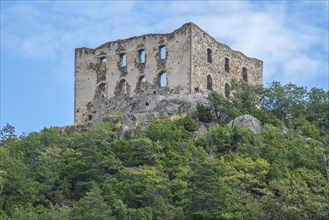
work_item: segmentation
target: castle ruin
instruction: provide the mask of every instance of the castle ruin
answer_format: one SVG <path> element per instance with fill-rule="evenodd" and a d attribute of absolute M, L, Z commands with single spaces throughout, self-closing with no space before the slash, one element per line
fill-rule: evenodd
<path fill-rule="evenodd" d="M 105 43 L 95 49 L 85 48 L 75 48 L 75 88 L 74 119 L 75 123 L 91 120 L 105 114 L 116 104 L 111 99 L 122 97 L 128 100 L 137 95 L 144 96 L 200 93 L 206 95 L 211 91 L 217 91 L 226 97 L 230 97 L 230 80 L 243 80 L 253 85 L 262 84 L 263 61 L 247 57 L 242 53 L 231 49 L 226 45 L 220 43 L 193 23 L 188 23 L 169 34 L 149 34 Z"/>

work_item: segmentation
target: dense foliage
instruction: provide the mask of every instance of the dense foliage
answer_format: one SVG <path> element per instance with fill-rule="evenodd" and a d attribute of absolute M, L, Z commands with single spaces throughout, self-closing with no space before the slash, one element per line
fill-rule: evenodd
<path fill-rule="evenodd" d="M 127 135 L 123 138 L 118 137 L 119 124 L 97 121 L 86 131 L 69 130 L 53 127 L 19 137 L 15 135 L 14 127 L 8 125 L 1 130 L 0 155 L 0 219 L 30 220 L 35 219 L 84 219 L 88 220 L 125 219 L 329 219 L 329 178 L 328 174 L 329 158 L 329 93 L 319 89 L 308 90 L 293 84 L 283 85 L 275 81 L 267 88 L 249 86 L 241 82 L 234 82 L 234 97 L 227 99 L 216 93 L 209 94 L 209 106 L 199 105 L 195 114 L 173 120 L 165 119 L 156 119 L 144 129 L 138 127 L 135 139 Z M 264 123 L 263 132 L 256 134 L 250 130 L 226 125 L 232 118 L 242 114 L 252 114 Z M 208 133 L 198 139 L 193 134 L 197 129 L 196 118 L 204 122 L 218 123 Z"/>

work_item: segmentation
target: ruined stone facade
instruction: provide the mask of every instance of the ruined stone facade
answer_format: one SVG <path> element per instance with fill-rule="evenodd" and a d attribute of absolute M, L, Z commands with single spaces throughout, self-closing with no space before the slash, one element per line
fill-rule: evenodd
<path fill-rule="evenodd" d="M 246 81 L 251 84 L 262 84 L 262 78 L 263 64 L 261 60 L 247 57 L 243 53 L 230 49 L 227 45 L 221 44 L 193 23 L 188 23 L 169 34 L 150 34 L 117 41 L 108 42 L 94 49 L 84 48 L 76 48 L 75 53 L 75 94 L 74 119 L 75 123 L 91 120 L 107 113 L 116 103 L 110 100 L 116 97 L 121 97 L 126 100 L 138 95 L 145 96 L 200 93 L 206 95 L 210 91 L 216 91 L 227 97 L 230 97 L 230 83 L 232 79 Z"/>

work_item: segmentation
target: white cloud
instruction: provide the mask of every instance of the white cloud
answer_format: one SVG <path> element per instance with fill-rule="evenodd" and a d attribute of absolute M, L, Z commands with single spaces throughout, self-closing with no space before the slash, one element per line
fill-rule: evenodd
<path fill-rule="evenodd" d="M 3 9 L 4 15 L 1 44 L 17 55 L 36 60 L 59 60 L 59 64 L 64 68 L 70 66 L 68 61 L 73 62 L 72 52 L 75 47 L 96 47 L 105 42 L 148 33 L 163 33 L 170 32 L 179 27 L 184 23 L 190 21 L 194 22 L 222 43 L 226 43 L 232 48 L 243 52 L 247 55 L 259 58 L 264 61 L 264 80 L 268 82 L 274 80 L 288 81 L 288 79 L 295 83 L 325 86 L 323 82 L 319 83 L 313 80 L 326 76 L 328 72 L 328 61 L 324 57 L 328 52 L 328 31 L 326 26 L 320 26 L 308 21 L 301 13 L 305 13 L 312 19 L 318 11 L 309 9 L 309 4 L 304 5 L 305 9 L 297 3 L 279 2 L 260 2 L 256 3 L 245 1 L 229 1 L 153 2 L 132 1 L 114 2 L 99 1 L 101 2 L 74 2 L 17 3 Z M 327 3 L 318 5 L 323 10 L 318 17 L 328 20 L 328 9 L 323 9 Z M 308 71 L 312 71 L 313 79 L 303 80 L 298 75 L 307 75 Z M 302 63 L 307 63 L 307 68 L 300 68 Z"/>
<path fill-rule="evenodd" d="M 315 70 L 319 69 L 320 67 L 320 62 L 316 60 L 311 59 L 308 57 L 303 55 L 299 55 L 290 59 L 289 62 L 286 63 L 283 68 L 285 73 L 287 73 L 283 76 L 281 76 L 281 80 L 280 81 L 285 83 L 290 82 L 294 82 L 298 84 L 304 83 L 303 82 L 303 81 L 311 79 L 317 76 L 317 72 Z"/>

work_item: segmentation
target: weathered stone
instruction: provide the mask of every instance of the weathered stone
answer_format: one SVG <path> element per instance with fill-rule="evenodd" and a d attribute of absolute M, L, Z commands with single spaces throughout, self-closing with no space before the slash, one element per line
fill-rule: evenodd
<path fill-rule="evenodd" d="M 160 116 L 160 114 L 156 112 L 146 112 L 142 113 L 137 113 L 123 114 L 122 117 L 122 124 L 119 131 L 119 137 L 122 138 L 124 137 L 127 132 L 128 132 L 131 137 L 134 137 L 135 135 L 135 129 L 137 125 L 140 125 L 144 127 L 148 125 L 148 123 L 152 121 L 155 117 L 156 118 Z"/>
<path fill-rule="evenodd" d="M 167 98 L 173 95 L 185 95 L 189 94 L 206 95 L 211 91 L 216 91 L 226 96 L 230 96 L 230 80 L 244 80 L 251 84 L 262 84 L 262 61 L 254 58 L 249 58 L 242 53 L 231 49 L 227 45 L 221 44 L 193 23 L 188 23 L 169 34 L 149 34 L 122 40 L 108 42 L 95 49 L 79 48 L 75 49 L 75 92 L 74 119 L 75 123 L 89 121 L 113 111 L 128 112 L 155 110 L 166 114 L 187 112 L 194 108 L 194 102 L 181 97 L 177 98 Z"/>
<path fill-rule="evenodd" d="M 146 113 L 141 113 L 125 114 L 122 116 L 122 120 L 123 124 L 130 125 L 134 125 L 143 123 L 152 121 L 155 118 L 160 116 L 160 114 L 155 112 L 144 112 Z"/>
<path fill-rule="evenodd" d="M 68 126 L 66 126 L 61 129 L 61 133 L 64 134 L 70 134 L 74 132 L 79 131 L 79 132 L 88 130 L 92 125 L 92 122 L 88 122 L 86 123 L 76 124 Z"/>
<path fill-rule="evenodd" d="M 119 120 L 117 116 L 104 116 L 103 118 L 102 116 L 102 121 L 105 122 L 109 122 L 115 124 L 116 124 L 120 121 Z"/>
<path fill-rule="evenodd" d="M 281 131 L 283 134 L 287 134 L 289 130 L 287 127 L 283 127 L 281 130 Z"/>
<path fill-rule="evenodd" d="M 163 99 L 158 99 L 153 101 L 155 104 L 154 108 L 150 108 L 151 111 L 162 112 L 164 112 L 168 114 L 178 114 L 195 111 L 196 110 L 196 106 L 199 102 L 204 104 L 208 102 L 205 96 L 199 95 L 180 95 L 174 94 L 168 97 L 163 97 Z"/>
<path fill-rule="evenodd" d="M 134 131 L 134 128 L 129 127 L 127 124 L 123 124 L 120 128 L 119 133 L 119 137 L 122 138 L 127 134 L 125 133 L 129 133 L 132 137 L 133 136 L 132 132 Z"/>
<path fill-rule="evenodd" d="M 257 133 L 261 132 L 262 128 L 263 130 L 263 126 L 262 124 L 258 119 L 250 115 L 246 114 L 235 118 L 235 119 L 230 122 L 229 121 L 229 125 L 234 126 L 238 126 L 244 128 L 248 128 L 254 132 Z"/>
<path fill-rule="evenodd" d="M 197 139 L 198 138 L 203 137 L 208 131 L 205 125 L 203 124 L 205 123 L 201 123 L 201 122 L 197 124 L 198 130 L 194 132 L 193 133 L 193 137 Z"/>

